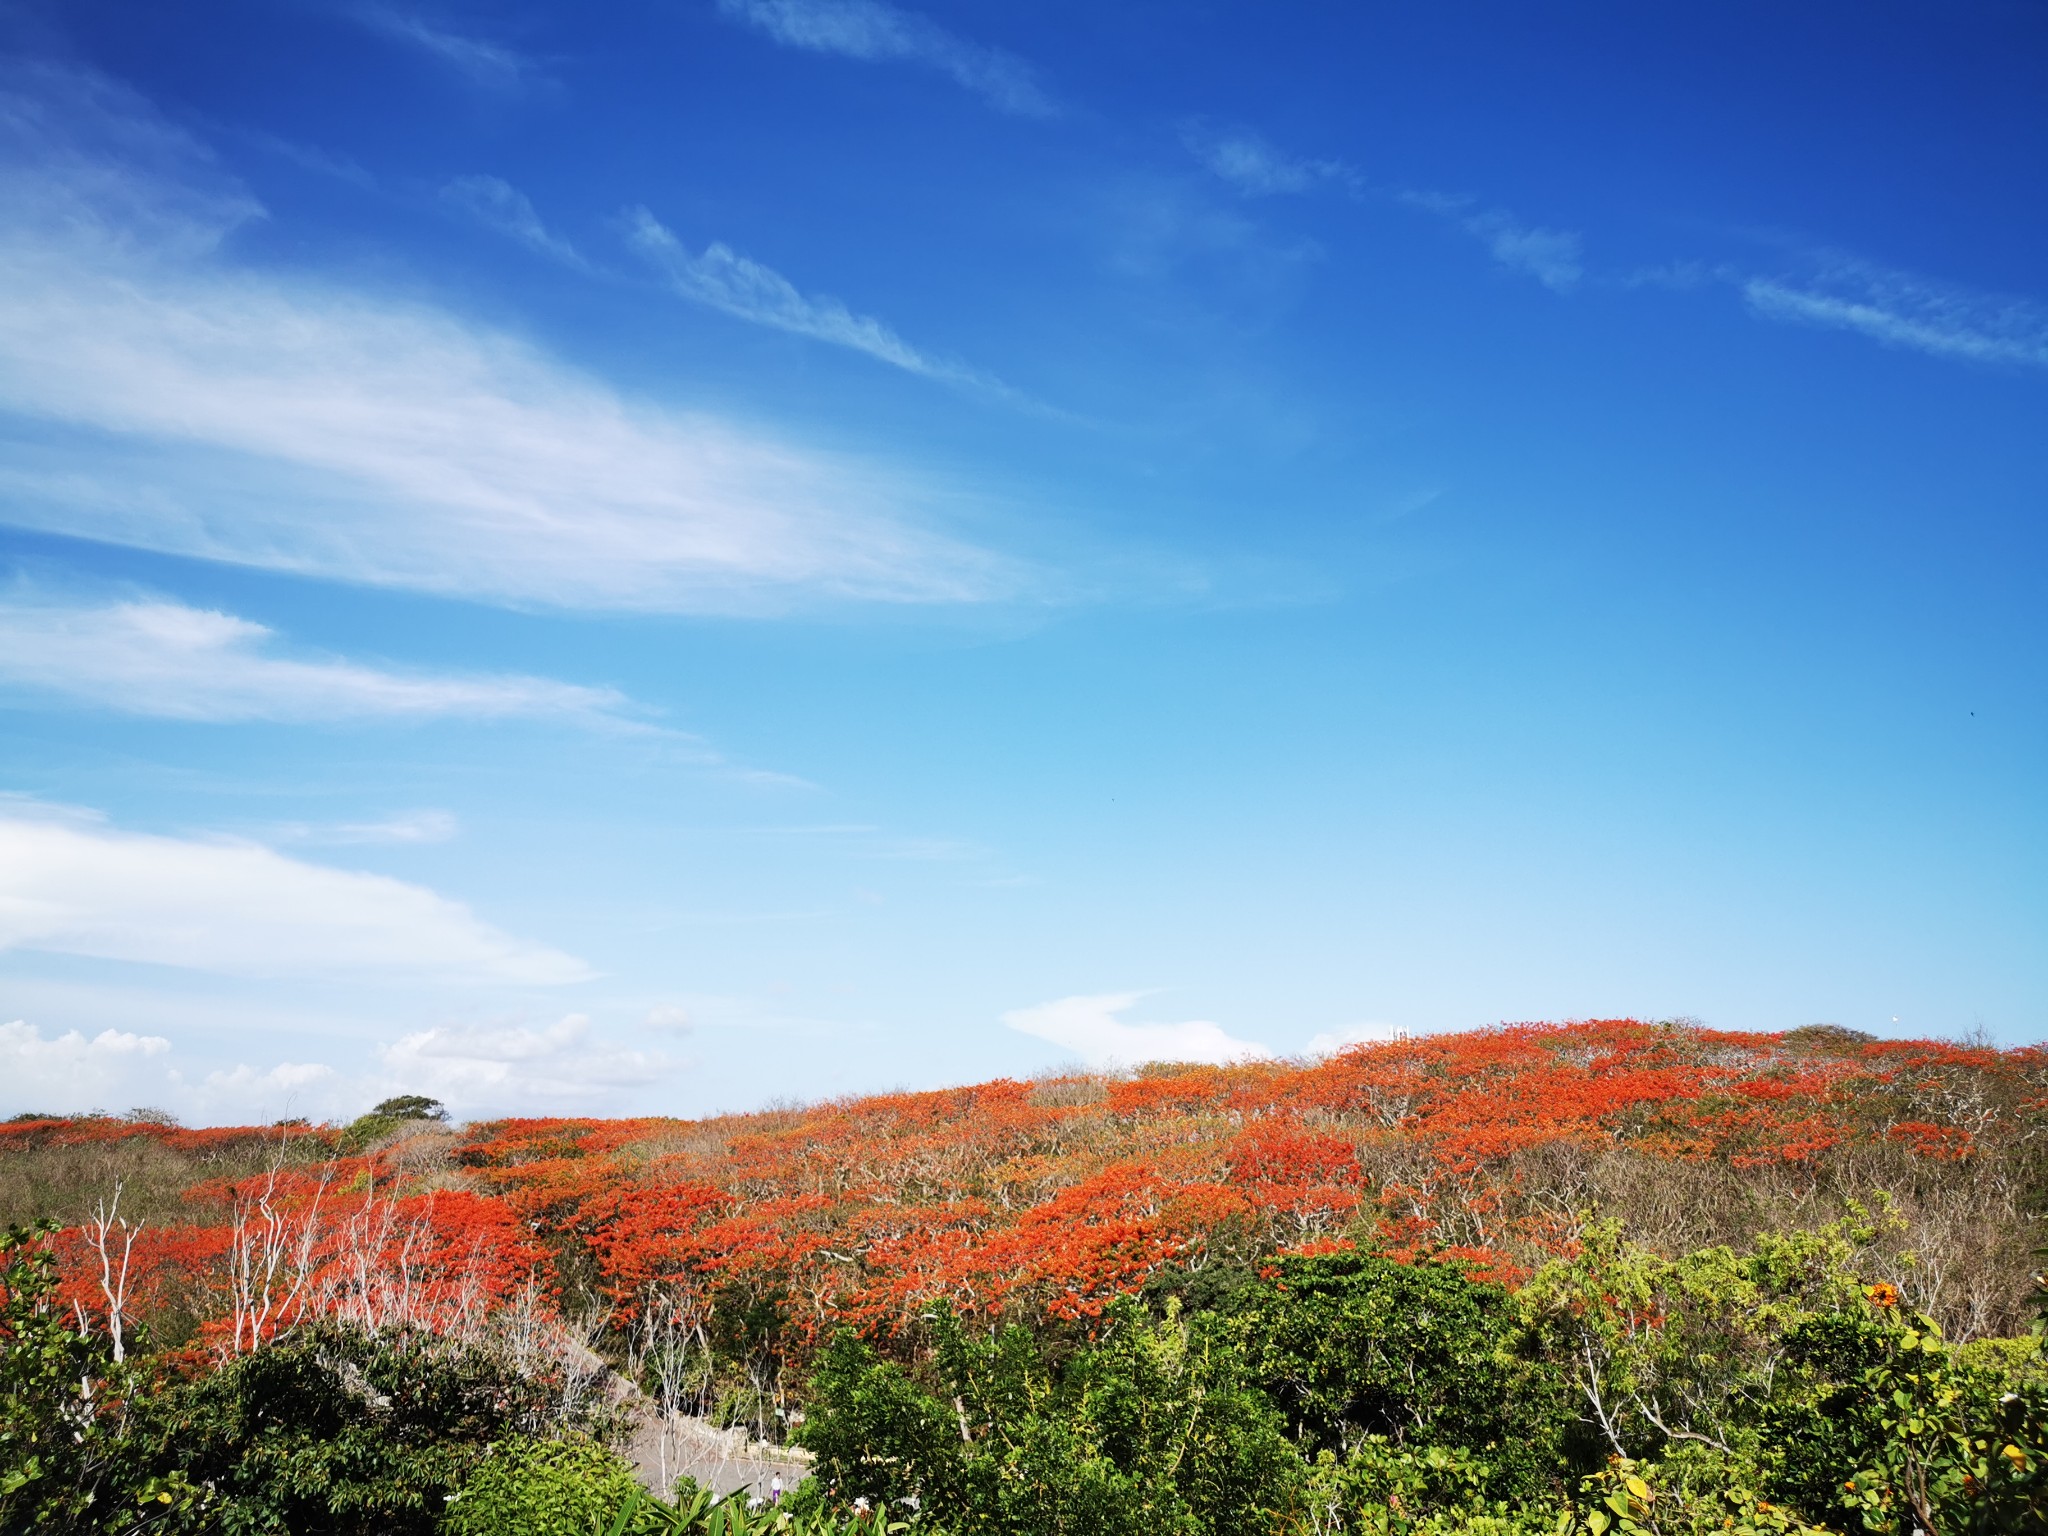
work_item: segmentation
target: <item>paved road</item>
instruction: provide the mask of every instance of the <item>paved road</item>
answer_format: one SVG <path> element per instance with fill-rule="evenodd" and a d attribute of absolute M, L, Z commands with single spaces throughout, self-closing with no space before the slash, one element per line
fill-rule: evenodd
<path fill-rule="evenodd" d="M 705 1420 L 676 1415 L 664 1429 L 658 1418 L 649 1413 L 626 1450 L 646 1486 L 665 1496 L 670 1489 L 662 1487 L 665 1462 L 667 1481 L 672 1485 L 679 1473 L 688 1475 L 720 1495 L 744 1490 L 766 1502 L 770 1498 L 774 1478 L 779 1474 L 785 1494 L 809 1476 L 808 1459 L 802 1453 L 750 1440 L 743 1430 L 719 1430 Z"/>

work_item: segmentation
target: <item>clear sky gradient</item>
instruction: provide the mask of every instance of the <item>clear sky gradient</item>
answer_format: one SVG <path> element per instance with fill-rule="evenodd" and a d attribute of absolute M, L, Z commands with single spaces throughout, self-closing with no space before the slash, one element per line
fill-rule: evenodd
<path fill-rule="evenodd" d="M 1613 1014 L 2037 1040 L 2048 1006 L 2048 12 L 2033 4 L 1120 5 L 644 0 L 613 4 L 12 1 L 0 27 L 0 1112 L 160 1105 L 196 1121 L 350 1114 L 389 1091 L 433 1092 L 461 1113 L 703 1111 L 1094 1063 L 1321 1049 L 1376 1033 Z"/>

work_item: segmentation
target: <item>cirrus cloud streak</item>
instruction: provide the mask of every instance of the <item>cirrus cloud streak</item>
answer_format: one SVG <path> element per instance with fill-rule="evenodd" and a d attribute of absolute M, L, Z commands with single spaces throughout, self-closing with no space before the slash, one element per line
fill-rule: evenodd
<path fill-rule="evenodd" d="M 234 232 L 262 211 L 191 139 L 107 81 L 47 68 L 0 82 L 0 432 L 10 439 L 0 479 L 0 520 L 39 530 L 275 569 L 522 605 L 661 611 L 754 609 L 804 596 L 892 602 L 975 602 L 1017 588 L 1009 563 L 937 530 L 938 495 L 905 473 L 801 447 L 725 417 L 632 399 L 526 341 L 438 306 L 290 270 L 258 269 L 226 254 Z"/>
<path fill-rule="evenodd" d="M 940 72 L 1001 111 L 1023 116 L 1048 117 L 1058 115 L 1059 107 L 1040 85 L 1029 65 L 1009 52 L 964 40 L 922 16 L 875 0 L 719 0 L 719 9 L 726 17 L 754 28 L 785 46 L 869 62 L 896 61 L 920 64 Z"/>
<path fill-rule="evenodd" d="M 334 658 L 302 659 L 274 653 L 275 631 L 234 615 L 160 599 L 86 603 L 0 600 L 0 686 L 32 690 L 138 715 L 199 721 L 323 721 L 389 719 L 534 719 L 645 730 L 624 715 L 627 699 L 615 691 L 516 675 L 407 673 Z"/>

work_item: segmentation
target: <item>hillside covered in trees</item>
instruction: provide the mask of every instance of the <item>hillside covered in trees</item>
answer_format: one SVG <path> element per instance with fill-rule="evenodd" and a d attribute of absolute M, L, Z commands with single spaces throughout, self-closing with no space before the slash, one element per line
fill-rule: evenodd
<path fill-rule="evenodd" d="M 819 1469 L 795 1508 L 909 1512 L 945 1531 L 1556 1529 L 1952 1530 L 2041 1529 L 2036 1254 L 2048 1169 L 2048 1048 L 1872 1040 L 1828 1026 L 1764 1036 L 1628 1020 L 1509 1027 L 1356 1047 L 1324 1060 L 1062 1075 L 698 1120 L 510 1120 L 451 1127 L 428 1100 L 393 1100 L 351 1126 L 186 1129 L 150 1117 L 24 1118 L 0 1127 L 0 1197 L 8 1221 L 55 1220 L 57 1232 L 18 1240 L 52 1275 L 41 1307 L 109 1365 L 187 1390 L 318 1338 L 431 1340 L 501 1362 L 552 1402 L 522 1409 L 528 1439 L 613 1433 L 620 1403 L 592 1383 L 611 1370 L 659 1404 L 809 1446 Z M 449 1494 L 502 1437 L 480 1432 L 443 1478 Z M 163 1500 L 202 1528 L 221 1482 Z"/>

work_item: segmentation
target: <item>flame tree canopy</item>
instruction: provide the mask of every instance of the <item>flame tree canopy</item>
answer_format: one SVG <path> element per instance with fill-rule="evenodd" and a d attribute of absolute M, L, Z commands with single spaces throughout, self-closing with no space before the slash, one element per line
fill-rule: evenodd
<path fill-rule="evenodd" d="M 1450 1256 L 1512 1287 L 1548 1259 L 1577 1253 L 1590 1216 L 1620 1216 L 1640 1239 L 1671 1252 L 1888 1204 L 1887 1273 L 1959 1337 L 2013 1330 L 2025 1306 L 2048 1101 L 2048 1049 L 1871 1040 L 1828 1026 L 1770 1035 L 1616 1020 L 1498 1028 L 1359 1046 L 1320 1061 L 1150 1068 L 865 1097 L 712 1119 L 511 1119 L 451 1128 L 426 1118 L 398 1122 L 365 1147 L 336 1128 L 190 1130 L 140 1119 L 23 1120 L 0 1127 L 12 1215 L 90 1216 L 53 1204 L 106 1199 L 123 1176 L 130 1270 L 126 1313 L 229 1351 L 308 1313 L 451 1327 L 536 1285 L 549 1295 L 602 1303 L 623 1327 L 654 1299 L 735 1350 L 806 1362 L 842 1322 L 885 1339 L 942 1299 L 964 1318 L 1089 1326 L 1119 1294 L 1209 1286 L 1285 1255 L 1361 1247 L 1404 1260 Z M 77 1303 L 104 1316 L 108 1303 L 90 1221 L 62 1237 Z"/>

